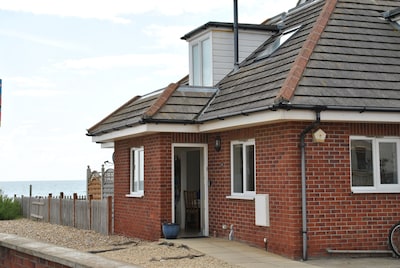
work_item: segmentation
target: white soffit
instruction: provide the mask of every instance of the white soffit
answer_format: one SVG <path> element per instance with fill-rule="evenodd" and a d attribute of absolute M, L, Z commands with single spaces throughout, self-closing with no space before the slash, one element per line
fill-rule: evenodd
<path fill-rule="evenodd" d="M 259 112 L 248 115 L 239 115 L 231 117 L 224 119 L 217 119 L 212 121 L 206 122 L 199 126 L 199 132 L 210 132 L 226 130 L 237 128 L 249 127 L 258 125 L 274 123 L 281 121 L 296 121 L 300 120 L 311 121 L 315 120 L 316 116 L 314 111 L 306 110 L 279 110 L 275 111 L 269 111 Z"/>
<path fill-rule="evenodd" d="M 161 123 L 157 124 L 151 123 L 147 123 L 149 124 L 144 124 L 135 126 L 112 132 L 104 134 L 100 136 L 93 136 L 92 139 L 93 142 L 102 142 L 100 143 L 111 142 L 116 140 L 120 140 L 126 138 L 138 136 L 142 136 L 148 134 L 162 132 L 175 132 L 194 133 L 198 133 L 198 126 L 194 124 L 183 125 L 181 124 L 163 124 Z"/>
<path fill-rule="evenodd" d="M 114 148 L 114 142 L 104 142 L 106 143 L 101 143 L 101 148 Z"/>
<path fill-rule="evenodd" d="M 232 129 L 237 128 L 241 128 L 286 121 L 316 121 L 316 112 L 312 110 L 297 110 L 286 110 L 268 111 L 260 112 L 249 115 L 239 115 L 224 119 L 218 119 L 208 122 L 206 122 L 199 126 L 199 132 L 212 132 Z M 366 112 L 352 111 L 338 111 L 329 110 L 325 111 L 321 111 L 320 116 L 321 122 L 343 122 L 376 123 L 400 123 L 400 113 L 378 112 L 372 112 L 364 111 Z"/>
<path fill-rule="evenodd" d="M 198 124 L 172 124 L 152 123 L 140 125 L 109 133 L 99 136 L 93 136 L 91 141 L 96 142 L 106 143 L 131 137 L 147 135 L 153 133 L 165 132 L 170 133 L 174 132 L 185 133 L 203 133 L 220 131 L 238 128 L 242 128 L 285 121 L 312 121 L 316 120 L 316 112 L 312 110 L 278 110 L 276 111 L 269 111 L 259 112 L 248 115 L 238 115 L 223 119 L 218 119 Z M 337 111 L 327 110 L 329 111 L 321 111 L 320 116 L 321 122 L 361 122 L 368 123 L 400 123 L 400 113 L 379 112 Z"/>

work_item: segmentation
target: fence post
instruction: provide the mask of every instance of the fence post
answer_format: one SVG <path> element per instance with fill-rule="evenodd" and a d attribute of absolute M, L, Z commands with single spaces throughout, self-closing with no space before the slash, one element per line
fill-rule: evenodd
<path fill-rule="evenodd" d="M 101 171 L 101 175 L 100 190 L 100 199 L 101 199 L 105 198 L 103 196 L 103 189 L 105 178 L 105 169 L 104 164 L 102 164 Z"/>
<path fill-rule="evenodd" d="M 93 196 L 91 193 L 89 196 L 89 229 L 92 230 L 92 202 Z"/>
<path fill-rule="evenodd" d="M 62 201 L 64 197 L 64 193 L 62 192 L 60 192 L 60 196 L 59 201 L 60 199 L 59 208 L 60 224 L 61 225 L 63 225 L 62 210 Z"/>
<path fill-rule="evenodd" d="M 113 218 L 112 211 L 112 196 L 108 196 L 107 199 L 107 203 L 108 219 L 108 235 L 111 235 L 112 233 L 112 216 Z"/>
<path fill-rule="evenodd" d="M 77 197 L 78 199 L 77 193 L 74 193 L 73 196 L 73 226 L 76 227 L 76 203 Z"/>
<path fill-rule="evenodd" d="M 29 190 L 29 194 L 30 192 L 29 196 L 28 211 L 28 215 L 30 219 L 31 211 L 31 204 L 32 200 L 31 202 L 32 196 L 32 186 L 30 183 Z"/>
<path fill-rule="evenodd" d="M 21 201 L 20 205 L 21 203 L 22 215 L 25 216 L 24 212 L 25 205 L 24 207 L 25 204 L 24 195 L 21 195 L 20 199 L 21 197 Z M 27 219 L 28 217 L 28 215 L 26 215 Z"/>
<path fill-rule="evenodd" d="M 52 195 L 53 194 L 49 193 L 48 198 L 48 222 L 51 223 L 50 221 L 51 219 L 50 213 L 51 215 L 51 203 Z"/>
<path fill-rule="evenodd" d="M 88 188 L 90 180 L 91 176 L 91 172 L 92 174 L 91 169 L 89 165 L 87 167 L 87 171 L 86 186 L 86 194 L 90 193 L 89 192 L 89 186 Z"/>

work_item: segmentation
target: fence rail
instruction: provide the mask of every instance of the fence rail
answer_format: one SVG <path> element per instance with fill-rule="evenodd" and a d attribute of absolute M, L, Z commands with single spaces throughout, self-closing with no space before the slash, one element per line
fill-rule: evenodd
<path fill-rule="evenodd" d="M 100 233 L 108 235 L 113 233 L 112 197 L 110 195 L 108 198 L 100 200 L 86 199 L 79 199 L 75 193 L 73 198 L 64 198 L 61 194 L 60 198 L 54 198 L 50 195 L 47 197 L 26 197 L 22 196 L 16 198 L 21 204 L 24 217 L 46 222 L 78 228 L 80 229 L 93 230 Z"/>

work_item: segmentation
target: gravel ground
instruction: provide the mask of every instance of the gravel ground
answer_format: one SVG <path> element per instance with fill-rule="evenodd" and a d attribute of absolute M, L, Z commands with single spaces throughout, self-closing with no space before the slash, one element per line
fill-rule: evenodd
<path fill-rule="evenodd" d="M 93 231 L 76 229 L 71 227 L 52 224 L 23 219 L 8 221 L 0 221 L 0 232 L 13 234 L 64 247 L 72 248 L 81 251 L 101 255 L 107 258 L 114 259 L 137 265 L 143 267 L 215 267 L 232 268 L 236 267 L 219 260 L 203 254 L 182 244 L 175 244 L 172 240 L 167 242 L 165 241 L 151 242 L 114 235 L 106 236 Z"/>

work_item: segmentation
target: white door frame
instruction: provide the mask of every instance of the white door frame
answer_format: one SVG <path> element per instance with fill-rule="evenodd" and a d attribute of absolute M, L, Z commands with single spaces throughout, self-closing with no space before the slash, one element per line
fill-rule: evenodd
<path fill-rule="evenodd" d="M 171 159 L 172 163 L 171 177 L 172 193 L 171 198 L 172 220 L 176 219 L 175 218 L 175 191 L 174 186 L 175 180 L 174 182 L 175 167 L 174 163 L 175 149 L 176 147 L 185 148 L 198 148 L 202 149 L 202 156 L 200 159 L 200 168 L 202 168 L 201 172 L 200 181 L 200 189 L 202 194 L 201 205 L 201 218 L 204 225 L 202 229 L 203 236 L 209 236 L 209 218 L 208 195 L 208 144 L 198 143 L 172 143 L 172 149 L 171 151 L 172 155 Z"/>

